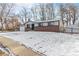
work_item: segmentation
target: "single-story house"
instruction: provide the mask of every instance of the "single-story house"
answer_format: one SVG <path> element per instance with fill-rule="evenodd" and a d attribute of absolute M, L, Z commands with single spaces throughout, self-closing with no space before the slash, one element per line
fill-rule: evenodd
<path fill-rule="evenodd" d="M 46 20 L 44 21 L 31 21 L 26 23 L 25 26 L 25 30 L 28 31 L 32 30 L 35 31 L 46 31 L 59 32 L 59 20 Z"/>

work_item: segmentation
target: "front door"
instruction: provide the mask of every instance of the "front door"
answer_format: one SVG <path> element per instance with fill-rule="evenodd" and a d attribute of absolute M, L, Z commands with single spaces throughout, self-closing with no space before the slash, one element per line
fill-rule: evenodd
<path fill-rule="evenodd" d="M 34 24 L 32 24 L 32 30 L 34 30 Z"/>

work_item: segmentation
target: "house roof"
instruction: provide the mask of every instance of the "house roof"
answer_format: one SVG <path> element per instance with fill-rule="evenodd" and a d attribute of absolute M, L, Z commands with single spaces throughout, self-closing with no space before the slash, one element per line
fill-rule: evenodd
<path fill-rule="evenodd" d="M 46 20 L 44 21 L 33 21 L 27 22 L 27 24 L 31 24 L 42 23 L 54 22 L 58 22 L 60 20 Z"/>

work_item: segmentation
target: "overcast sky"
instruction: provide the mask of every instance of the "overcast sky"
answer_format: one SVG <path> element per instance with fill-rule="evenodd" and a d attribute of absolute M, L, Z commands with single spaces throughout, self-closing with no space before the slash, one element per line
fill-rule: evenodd
<path fill-rule="evenodd" d="M 15 6 L 15 10 L 14 11 L 16 14 L 20 11 L 22 7 L 31 8 L 33 5 L 33 3 L 17 3 Z"/>

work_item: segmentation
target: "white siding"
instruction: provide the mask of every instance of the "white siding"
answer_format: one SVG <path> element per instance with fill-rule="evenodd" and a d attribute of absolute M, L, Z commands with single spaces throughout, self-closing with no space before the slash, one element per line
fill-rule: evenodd
<path fill-rule="evenodd" d="M 51 25 L 58 25 L 58 22 L 51 22 Z"/>
<path fill-rule="evenodd" d="M 48 23 L 43 23 L 43 26 L 48 26 Z"/>
<path fill-rule="evenodd" d="M 24 26 L 20 26 L 20 31 L 25 31 L 25 27 Z"/>
<path fill-rule="evenodd" d="M 40 26 L 38 24 L 34 24 L 35 27 Z"/>

